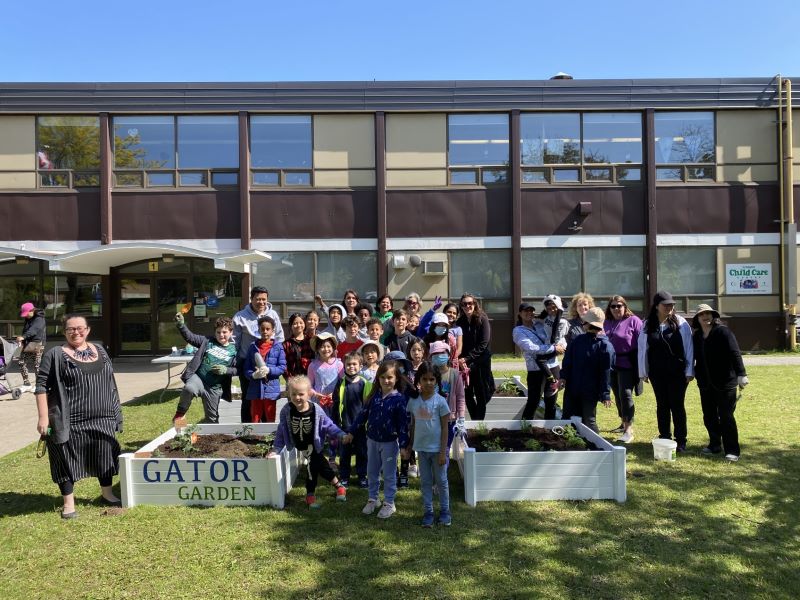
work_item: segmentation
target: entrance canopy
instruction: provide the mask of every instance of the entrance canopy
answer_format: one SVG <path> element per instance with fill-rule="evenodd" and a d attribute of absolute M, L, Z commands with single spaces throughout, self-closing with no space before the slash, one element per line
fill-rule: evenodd
<path fill-rule="evenodd" d="M 52 258 L 52 255 L 33 252 L 22 249 L 18 249 L 6 247 L 0 247 L 0 262 L 10 260 L 15 260 L 19 263 L 27 262 L 31 260 L 48 260 Z"/>
<path fill-rule="evenodd" d="M 218 253 L 204 251 L 184 246 L 143 242 L 104 245 L 55 256 L 41 256 L 43 260 L 48 260 L 51 271 L 73 272 L 100 275 L 108 275 L 111 268 L 134 262 L 150 259 L 157 260 L 169 260 L 179 257 L 192 257 L 213 260 L 215 269 L 244 273 L 251 272 L 251 263 L 272 259 L 269 254 L 254 250 L 244 250 L 236 252 Z"/>

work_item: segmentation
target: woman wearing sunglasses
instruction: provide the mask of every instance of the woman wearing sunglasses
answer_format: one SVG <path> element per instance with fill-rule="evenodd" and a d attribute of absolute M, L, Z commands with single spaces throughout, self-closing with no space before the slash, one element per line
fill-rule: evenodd
<path fill-rule="evenodd" d="M 638 340 L 643 324 L 640 318 L 632 313 L 623 296 L 615 295 L 610 299 L 605 312 L 604 330 L 615 351 L 615 361 L 611 375 L 611 385 L 621 423 L 612 433 L 622 433 L 617 442 L 628 443 L 634 440 L 632 427 L 635 413 L 634 396 L 639 380 L 637 362 Z"/>
<path fill-rule="evenodd" d="M 463 343 L 459 361 L 460 370 L 469 369 L 469 381 L 465 389 L 465 400 L 471 420 L 484 420 L 486 411 L 486 406 L 491 399 L 495 391 L 495 387 L 491 364 L 491 328 L 488 317 L 478 305 L 476 299 L 472 294 L 464 293 L 461 298 L 459 304 L 461 313 L 456 324 L 463 329 Z"/>

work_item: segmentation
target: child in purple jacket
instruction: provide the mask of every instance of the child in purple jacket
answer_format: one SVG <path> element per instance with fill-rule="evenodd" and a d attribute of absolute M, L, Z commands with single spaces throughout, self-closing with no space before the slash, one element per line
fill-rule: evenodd
<path fill-rule="evenodd" d="M 346 490 L 337 477 L 323 453 L 323 444 L 325 437 L 337 438 L 347 445 L 353 437 L 339 429 L 317 404 L 311 402 L 311 384 L 307 376 L 294 376 L 287 381 L 287 393 L 290 401 L 281 411 L 273 449 L 269 456 L 277 454 L 285 448 L 296 448 L 303 453 L 307 460 L 306 503 L 309 508 L 315 509 L 321 507 L 314 494 L 319 476 L 328 481 L 336 488 L 336 501 L 346 501 Z"/>

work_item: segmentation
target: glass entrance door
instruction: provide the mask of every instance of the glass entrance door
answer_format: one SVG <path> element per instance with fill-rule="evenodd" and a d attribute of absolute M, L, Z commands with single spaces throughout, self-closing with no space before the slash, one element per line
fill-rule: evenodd
<path fill-rule="evenodd" d="M 188 278 L 183 276 L 178 278 L 158 278 L 154 279 L 155 297 L 157 305 L 154 342 L 156 346 L 153 350 L 157 353 L 169 352 L 173 346 L 180 348 L 186 344 L 175 325 L 174 318 L 177 312 L 181 312 L 188 301 Z M 190 326 L 188 313 L 186 316 L 186 323 Z"/>
<path fill-rule="evenodd" d="M 139 276 L 120 279 L 120 354 L 128 354 L 151 355 L 168 353 L 174 345 L 181 349 L 185 344 L 174 323 L 175 314 L 188 302 L 189 294 L 188 277 Z"/>

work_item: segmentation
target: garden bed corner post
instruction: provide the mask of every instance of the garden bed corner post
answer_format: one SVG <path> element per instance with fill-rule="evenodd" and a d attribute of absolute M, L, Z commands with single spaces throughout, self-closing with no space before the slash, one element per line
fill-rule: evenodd
<path fill-rule="evenodd" d="M 475 507 L 477 502 L 476 495 L 476 452 L 474 448 L 465 448 L 463 456 L 464 471 L 463 476 L 465 491 L 465 500 L 468 506 Z"/>
<path fill-rule="evenodd" d="M 121 503 L 123 507 L 128 508 L 132 507 L 135 503 L 133 488 L 133 479 L 131 471 L 131 466 L 132 454 L 124 454 L 120 456 L 120 467 L 119 471 L 120 477 Z"/>
<path fill-rule="evenodd" d="M 614 498 L 617 502 L 622 503 L 626 501 L 626 471 L 625 467 L 626 461 L 626 448 L 617 446 L 614 446 L 613 450 L 614 474 L 614 479 L 613 483 L 614 491 Z"/>

